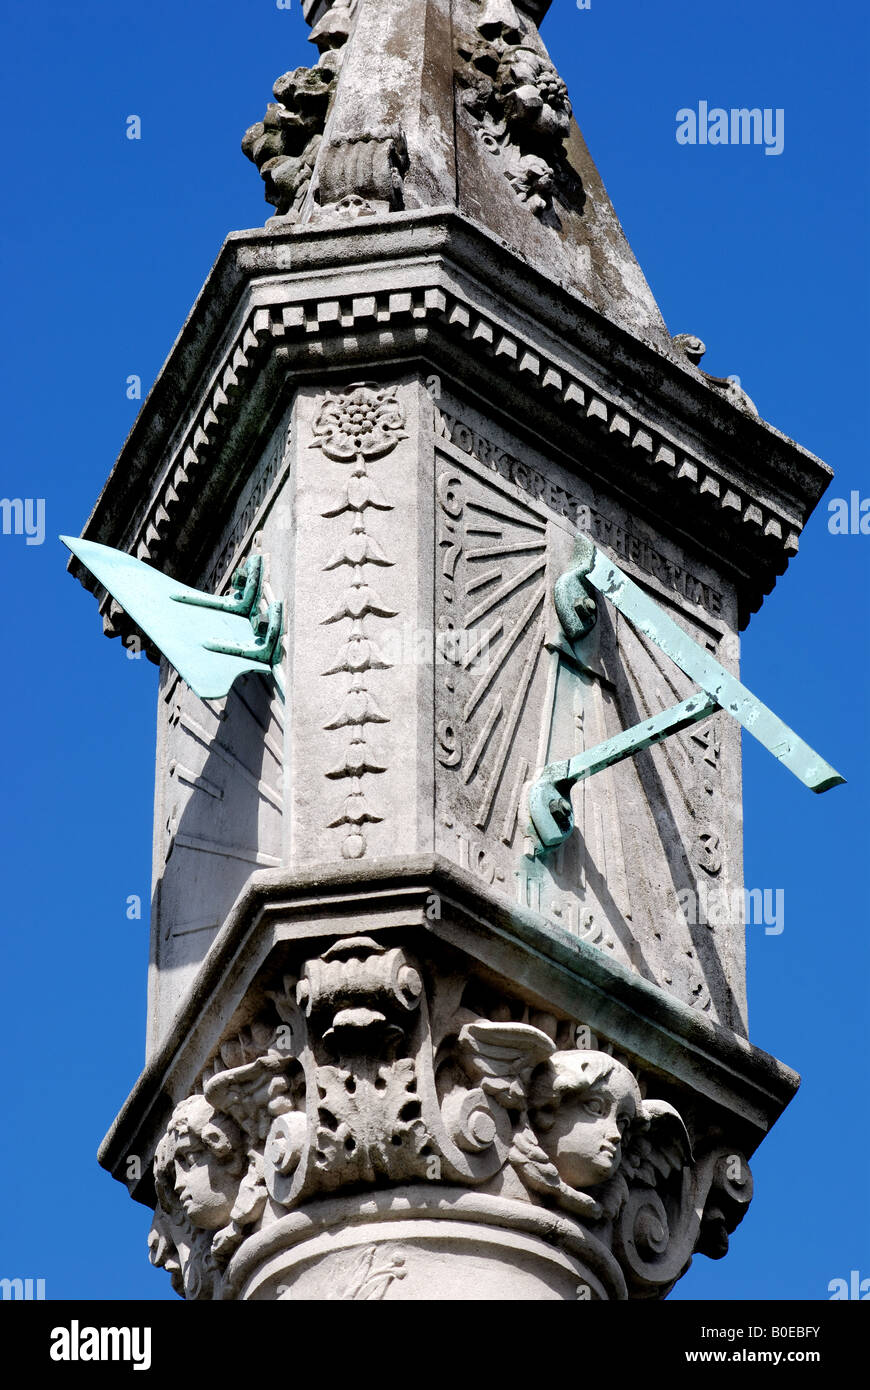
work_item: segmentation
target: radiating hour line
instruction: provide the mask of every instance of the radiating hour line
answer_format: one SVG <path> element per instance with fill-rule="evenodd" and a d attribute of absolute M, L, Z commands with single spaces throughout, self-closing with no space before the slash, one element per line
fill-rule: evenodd
<path fill-rule="evenodd" d="M 543 570 L 545 566 L 545 559 L 535 559 L 526 567 L 505 583 L 495 592 L 482 601 L 476 608 L 471 610 L 466 616 L 464 624 L 466 628 L 475 626 L 479 620 L 517 589 L 521 587 L 532 577 Z"/>
<path fill-rule="evenodd" d="M 463 780 L 467 784 L 472 780 L 476 773 L 482 756 L 494 729 L 503 712 L 503 702 L 500 692 L 496 697 L 486 721 L 469 755 L 463 774 Z"/>
<path fill-rule="evenodd" d="M 465 585 L 466 596 L 473 592 L 486 586 L 502 577 L 502 569 L 490 571 Z"/>
<path fill-rule="evenodd" d="M 483 830 L 488 822 L 495 796 L 503 774 L 506 761 L 527 694 L 543 644 L 545 632 L 545 620 L 542 614 L 536 630 L 501 740 L 486 792 L 475 820 L 476 827 Z"/>
<path fill-rule="evenodd" d="M 170 766 L 170 774 L 174 774 L 179 781 L 204 792 L 215 799 L 220 800 L 224 799 L 224 791 L 201 774 L 184 766 L 175 760 Z"/>
<path fill-rule="evenodd" d="M 644 720 L 651 718 L 655 712 L 649 704 L 638 676 L 633 666 L 625 646 L 623 644 L 622 657 L 629 684 L 633 689 L 635 699 L 643 713 Z M 671 749 L 672 744 L 681 747 L 678 739 L 670 739 L 659 745 L 663 756 L 676 784 L 677 789 L 689 815 L 694 818 L 694 812 L 681 776 L 674 762 Z M 688 763 L 692 763 L 690 755 L 683 747 L 684 757 Z M 658 672 L 658 663 L 651 658 L 653 665 Z"/>
<path fill-rule="evenodd" d="M 210 839 L 185 835 L 175 835 L 173 842 L 174 846 L 233 858 L 268 867 L 278 867 L 281 863 L 280 859 L 255 850 L 224 844 Z"/>
<path fill-rule="evenodd" d="M 521 758 L 518 763 L 516 776 L 510 793 L 508 805 L 503 824 L 500 838 L 505 845 L 510 846 L 512 842 L 518 816 L 520 799 L 524 784 L 528 776 L 530 766 L 527 759 Z"/>
<path fill-rule="evenodd" d="M 471 561 L 537 551 L 539 552 L 545 549 L 545 542 L 541 540 L 494 546 L 489 546 L 474 550 L 467 550 L 466 559 Z"/>
<path fill-rule="evenodd" d="M 185 712 L 181 714 L 179 722 L 193 737 L 205 747 L 208 753 L 219 757 L 242 776 L 259 794 L 263 799 L 269 802 L 279 811 L 283 809 L 281 799 L 266 782 L 259 778 L 237 757 L 217 741 L 213 741 L 202 725 Z"/>
<path fill-rule="evenodd" d="M 212 919 L 199 924 L 187 924 L 172 930 L 170 934 L 173 938 L 176 938 L 199 933 L 200 932 L 210 930 L 216 931 L 220 924 Z"/>
<path fill-rule="evenodd" d="M 493 508 L 477 502 L 468 502 L 468 510 L 479 512 L 501 522 L 521 526 L 544 533 L 546 529 L 545 523 L 538 522 L 515 516 L 511 513 Z"/>
<path fill-rule="evenodd" d="M 508 656 L 530 622 L 536 610 L 543 603 L 544 593 L 540 590 L 534 594 L 507 637 L 504 644 L 498 654 L 491 662 L 467 701 L 464 710 L 464 717 L 466 721 L 470 718 L 485 693 L 498 673 L 503 668 Z"/>
<path fill-rule="evenodd" d="M 500 635 L 503 629 L 503 620 L 500 616 L 496 621 L 466 653 L 462 659 L 461 666 L 466 670 L 475 663 L 480 655 L 488 650 Z"/>

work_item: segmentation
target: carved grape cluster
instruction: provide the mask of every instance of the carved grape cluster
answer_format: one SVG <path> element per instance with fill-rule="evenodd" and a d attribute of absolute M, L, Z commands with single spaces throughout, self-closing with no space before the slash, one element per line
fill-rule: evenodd
<path fill-rule="evenodd" d="M 550 218 L 555 187 L 559 183 L 562 197 L 583 206 L 582 184 L 564 158 L 564 142 L 570 132 L 572 109 L 565 84 L 546 56 L 521 44 L 478 38 L 458 41 L 458 53 L 463 62 L 460 74 L 466 88 L 462 100 L 477 126 L 477 134 L 483 145 L 498 162 L 518 198 L 540 217 Z"/>

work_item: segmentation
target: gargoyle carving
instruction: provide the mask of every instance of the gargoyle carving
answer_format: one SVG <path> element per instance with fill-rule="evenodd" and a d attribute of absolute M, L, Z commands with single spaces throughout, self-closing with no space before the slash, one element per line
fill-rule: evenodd
<path fill-rule="evenodd" d="M 677 334 L 672 340 L 675 346 L 698 370 L 709 386 L 747 414 L 758 419 L 759 413 L 753 401 L 742 388 L 738 377 L 733 375 L 725 378 L 715 377 L 704 371 L 699 365 L 707 350 L 703 341 L 695 335 L 685 334 Z"/>

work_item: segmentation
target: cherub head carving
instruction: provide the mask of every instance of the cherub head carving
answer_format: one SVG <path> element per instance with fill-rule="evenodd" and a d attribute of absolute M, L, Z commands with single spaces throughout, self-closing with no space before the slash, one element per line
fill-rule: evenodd
<path fill-rule="evenodd" d="M 161 1205 L 167 1211 L 180 1207 L 194 1226 L 202 1230 L 217 1230 L 229 1221 L 246 1161 L 246 1146 L 238 1126 L 227 1116 L 218 1112 L 202 1095 L 194 1095 L 176 1106 L 166 1133 L 158 1145 L 154 1161 L 155 1181 Z"/>
<path fill-rule="evenodd" d="M 603 1183 L 615 1175 L 622 1160 L 624 1142 L 634 1127 L 646 1128 L 642 1099 L 636 1080 L 627 1068 L 602 1051 L 578 1051 L 555 1052 L 533 1074 L 529 1096 L 529 1116 L 540 1145 L 555 1167 L 561 1179 L 571 1188 L 584 1189 Z"/>

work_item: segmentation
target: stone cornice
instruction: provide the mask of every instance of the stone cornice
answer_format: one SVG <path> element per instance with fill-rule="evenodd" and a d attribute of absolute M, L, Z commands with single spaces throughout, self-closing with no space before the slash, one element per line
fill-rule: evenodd
<path fill-rule="evenodd" d="M 86 537 L 126 550 L 190 580 L 208 542 L 208 499 L 233 492 L 293 380 L 352 373 L 382 364 L 425 362 L 456 378 L 459 394 L 475 379 L 487 405 L 518 421 L 533 421 L 533 433 L 573 466 L 619 493 L 667 532 L 677 513 L 682 527 L 703 541 L 737 583 L 745 622 L 797 549 L 800 530 L 831 478 L 828 467 L 768 424 L 742 412 L 711 389 L 695 367 L 627 334 L 562 287 L 550 283 L 486 232 L 453 211 L 395 214 L 388 219 L 286 233 L 246 232 L 230 236 L 142 410 L 85 529 Z M 104 601 L 105 625 L 112 636 L 121 629 Z M 94 588 L 73 560 L 70 569 Z"/>
<path fill-rule="evenodd" d="M 595 947 L 551 924 L 538 914 L 505 902 L 471 875 L 436 855 L 370 862 L 364 869 L 348 861 L 329 862 L 300 874 L 274 869 L 255 873 L 241 893 L 163 1041 L 146 1066 L 100 1150 L 100 1163 L 124 1182 L 127 1155 L 149 1153 L 172 1105 L 194 1085 L 203 1058 L 216 1044 L 270 953 L 285 943 L 339 933 L 410 928 L 426 932 L 478 959 L 489 972 L 521 980 L 529 998 L 541 997 L 579 1019 L 667 1082 L 689 1088 L 738 1131 L 748 1157 L 791 1099 L 800 1081 L 793 1070 L 606 956 Z M 146 1204 L 153 1201 L 148 1169 L 131 1193 Z M 425 907 L 434 892 L 441 899 L 442 918 L 430 921 Z"/>

